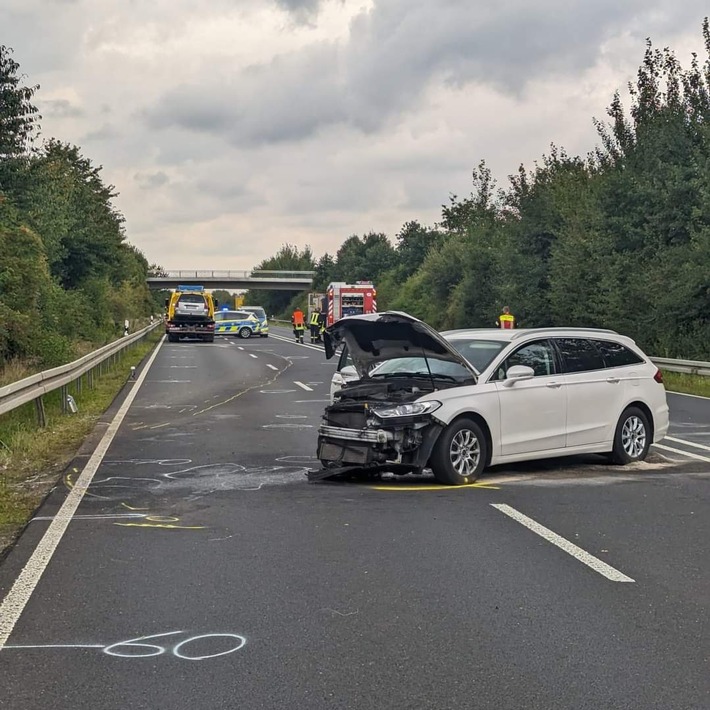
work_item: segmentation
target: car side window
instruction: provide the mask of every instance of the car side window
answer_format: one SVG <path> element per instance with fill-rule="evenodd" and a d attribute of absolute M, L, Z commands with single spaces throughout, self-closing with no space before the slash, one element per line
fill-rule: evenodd
<path fill-rule="evenodd" d="M 620 343 L 609 341 L 603 341 L 595 340 L 594 343 L 601 354 L 607 367 L 617 367 L 638 364 L 644 362 L 641 357 Z"/>
<path fill-rule="evenodd" d="M 562 358 L 564 371 L 568 373 L 573 373 L 600 370 L 605 368 L 605 363 L 601 353 L 590 340 L 581 338 L 558 338 L 554 339 Z"/>
<path fill-rule="evenodd" d="M 497 369 L 493 380 L 505 380 L 508 368 L 518 365 L 526 366 L 532 368 L 536 377 L 554 375 L 556 371 L 555 353 L 549 341 L 544 340 L 529 343 L 521 347 L 510 355 Z"/>

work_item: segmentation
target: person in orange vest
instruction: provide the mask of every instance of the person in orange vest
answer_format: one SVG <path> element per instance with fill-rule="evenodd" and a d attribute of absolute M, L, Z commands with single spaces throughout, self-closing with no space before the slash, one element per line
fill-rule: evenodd
<path fill-rule="evenodd" d="M 503 312 L 498 318 L 496 322 L 496 327 L 503 329 L 515 329 L 515 317 L 511 314 L 508 306 L 503 306 Z"/>
<path fill-rule="evenodd" d="M 298 306 L 293 313 L 292 318 L 292 323 L 294 335 L 297 343 L 303 343 L 304 338 L 305 322 L 304 314 Z"/>

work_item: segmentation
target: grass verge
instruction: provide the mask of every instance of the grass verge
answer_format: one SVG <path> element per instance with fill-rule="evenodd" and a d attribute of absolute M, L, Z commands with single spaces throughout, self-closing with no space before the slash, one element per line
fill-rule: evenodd
<path fill-rule="evenodd" d="M 699 396 L 710 397 L 710 377 L 663 371 L 663 378 L 666 389 L 671 392 L 677 392 L 696 395 Z"/>
<path fill-rule="evenodd" d="M 47 422 L 45 429 L 38 427 L 34 402 L 0 416 L 0 556 L 11 543 L 57 480 L 83 441 L 109 406 L 129 377 L 130 367 L 138 365 L 155 346 L 163 332 L 158 328 L 122 356 L 113 367 L 99 377 L 97 370 L 94 375 L 94 388 L 90 389 L 85 378 L 80 392 L 76 382 L 69 386 L 69 392 L 75 400 L 79 410 L 77 414 L 63 414 L 58 390 L 44 397 Z"/>

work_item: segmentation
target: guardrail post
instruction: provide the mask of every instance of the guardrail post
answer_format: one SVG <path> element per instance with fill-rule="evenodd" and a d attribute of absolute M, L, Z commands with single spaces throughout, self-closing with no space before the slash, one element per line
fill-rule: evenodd
<path fill-rule="evenodd" d="M 34 399 L 37 416 L 38 424 L 40 428 L 45 428 L 47 423 L 46 418 L 46 410 L 45 412 L 43 397 L 41 396 Z"/>
<path fill-rule="evenodd" d="M 92 389 L 94 388 L 94 367 L 87 372 L 87 376 L 88 384 L 89 388 Z"/>
<path fill-rule="evenodd" d="M 76 384 L 76 388 L 77 394 L 81 394 L 82 393 L 83 385 L 83 376 L 81 376 L 77 379 Z"/>
<path fill-rule="evenodd" d="M 61 411 L 64 415 L 68 410 L 67 403 L 67 399 L 68 389 L 66 385 L 60 387 Z"/>

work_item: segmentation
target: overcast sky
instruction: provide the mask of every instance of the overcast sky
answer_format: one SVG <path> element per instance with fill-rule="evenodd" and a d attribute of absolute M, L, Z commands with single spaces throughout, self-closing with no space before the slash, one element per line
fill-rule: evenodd
<path fill-rule="evenodd" d="M 449 194 L 468 195 L 471 169 L 484 158 L 502 183 L 522 162 L 529 166 L 554 144 L 583 155 L 597 143 L 591 117 L 603 118 L 614 91 L 633 81 L 649 36 L 657 47 L 671 46 L 685 63 L 693 50 L 703 56 L 701 20 L 710 10 L 707 0 L 321 0 L 0 0 L 0 43 L 12 47 L 28 82 L 42 85 L 35 102 L 43 113 L 42 134 L 79 145 L 121 194 L 116 203 L 127 219 L 127 237 L 152 261 L 169 268 L 247 269 L 274 253 L 283 242 L 334 252 L 348 235 L 382 230 L 393 238 L 403 223 L 413 218 L 434 225 Z"/>

